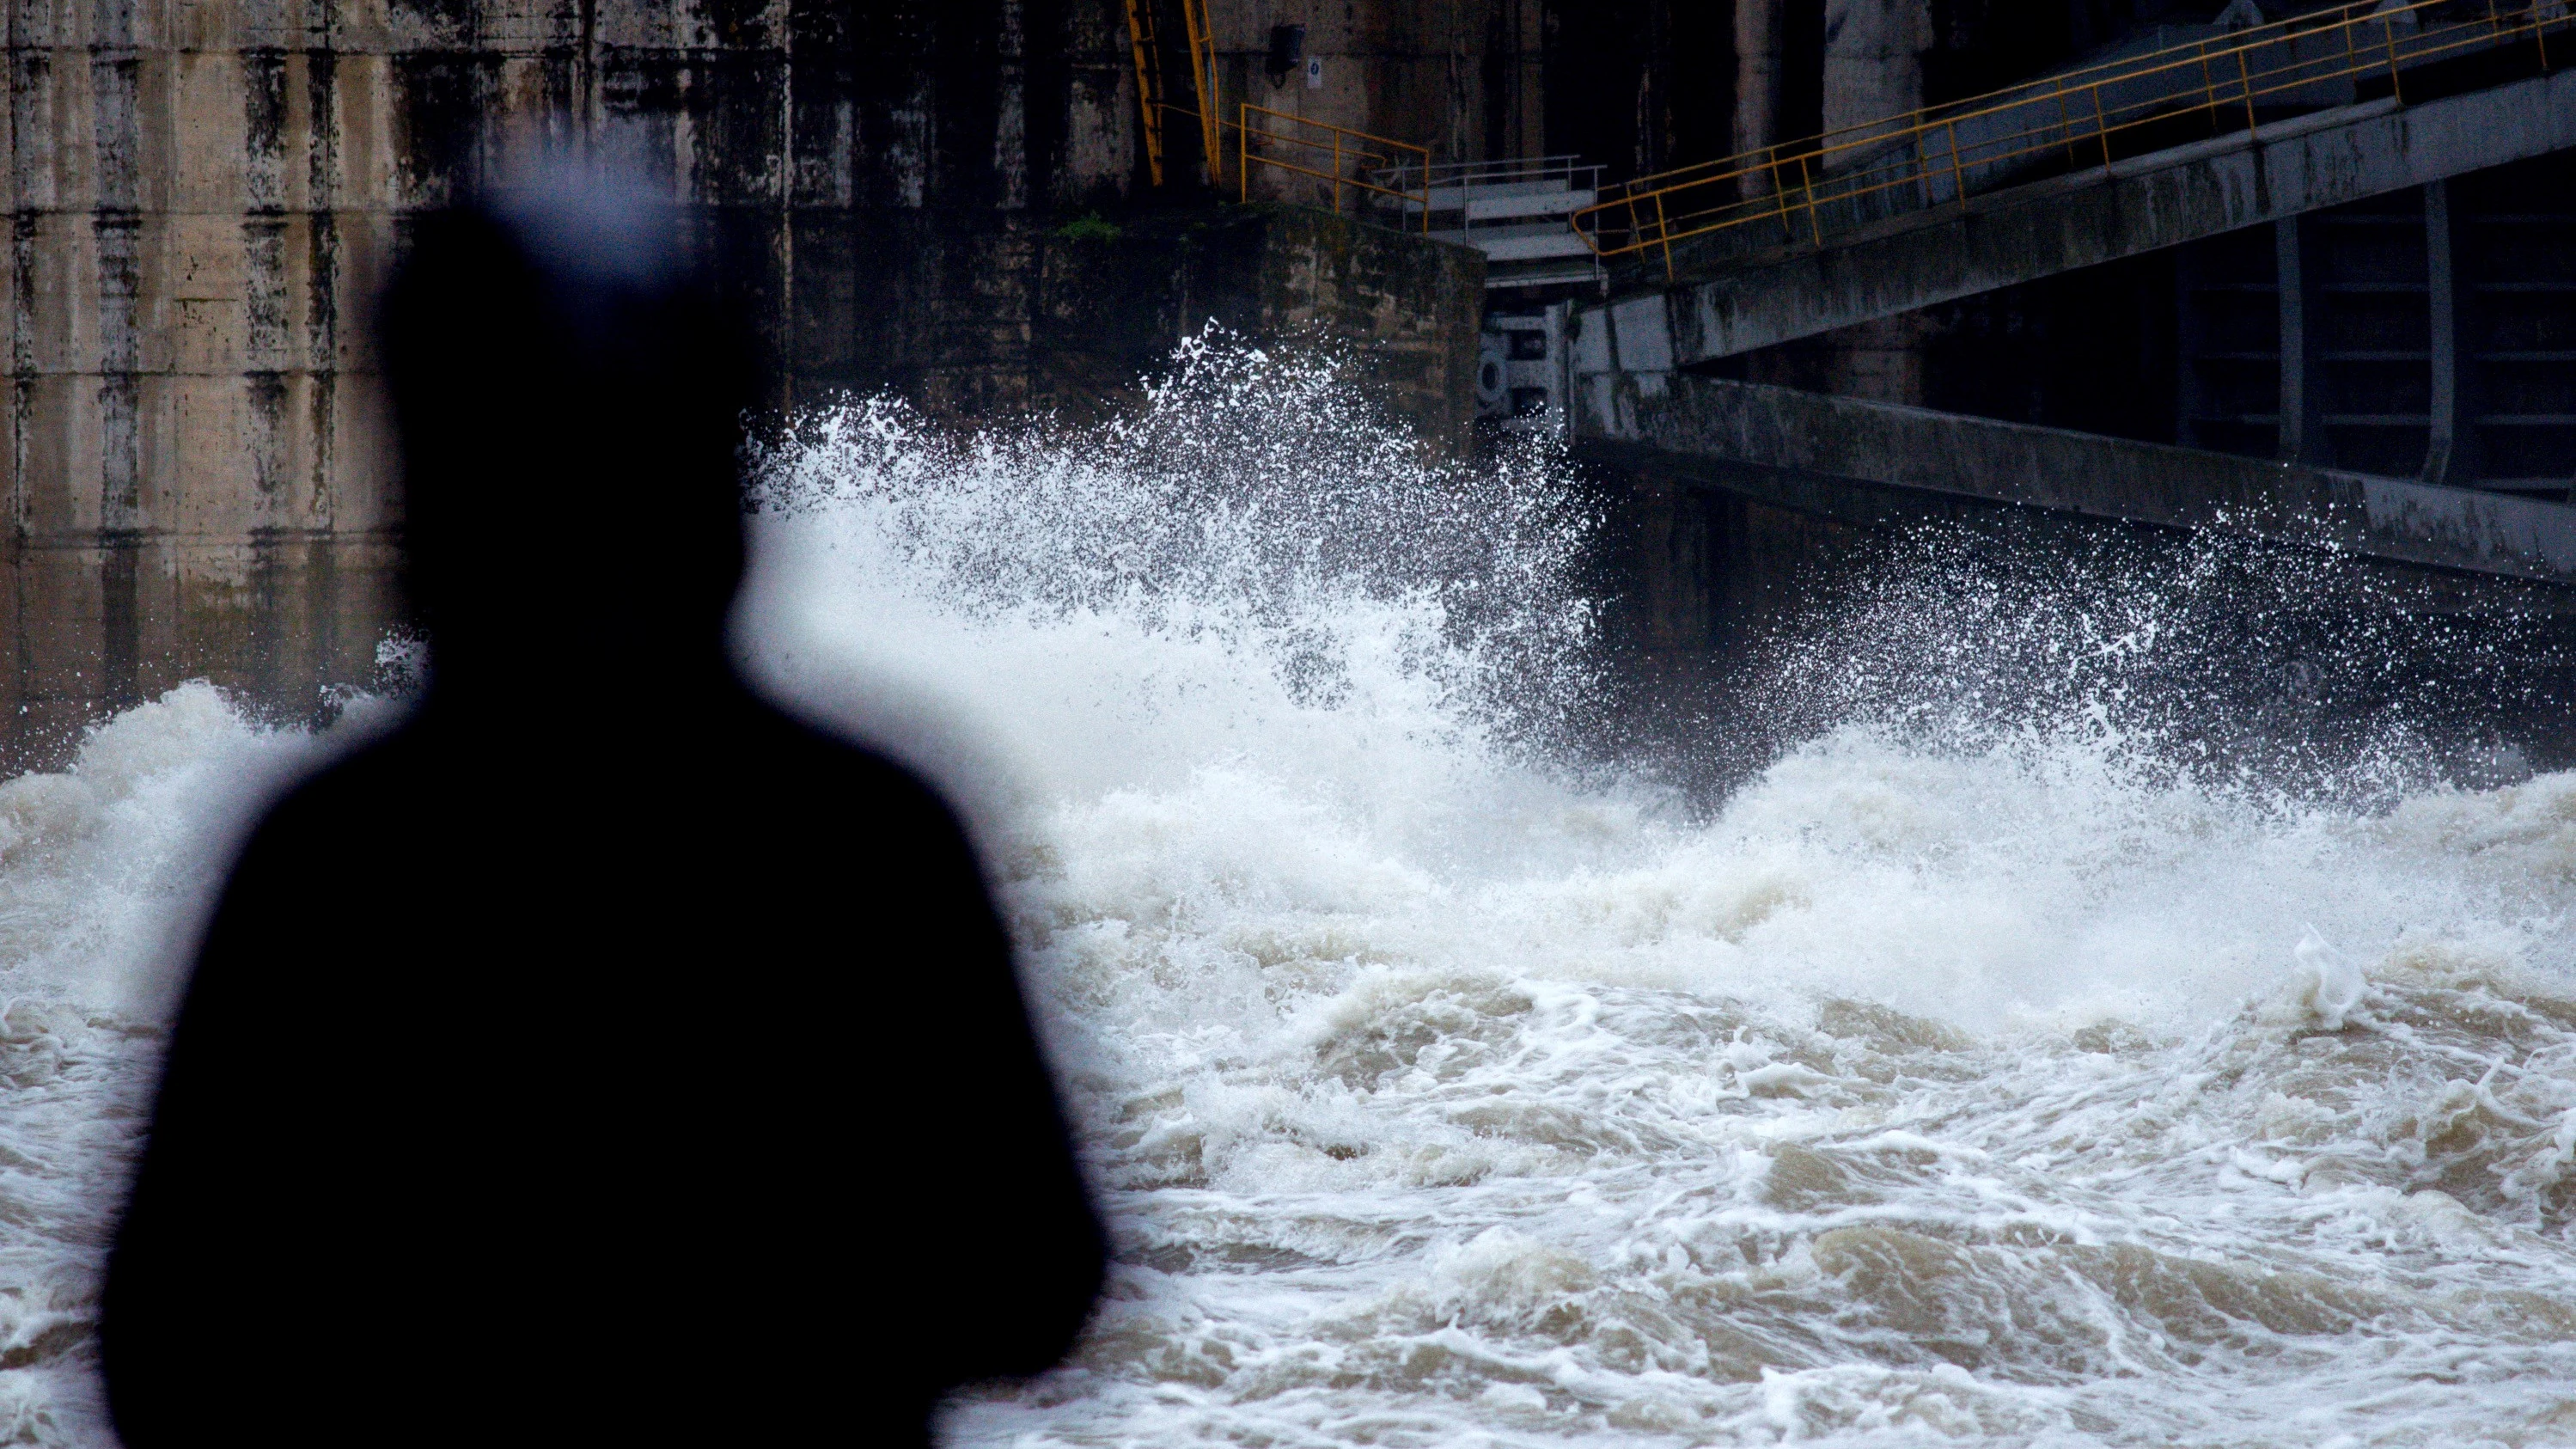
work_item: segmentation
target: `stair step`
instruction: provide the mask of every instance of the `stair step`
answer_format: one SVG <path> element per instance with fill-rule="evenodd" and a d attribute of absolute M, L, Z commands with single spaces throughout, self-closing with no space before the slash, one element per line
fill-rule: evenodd
<path fill-rule="evenodd" d="M 1588 258 L 1580 261 L 1556 260 L 1538 262 L 1489 264 L 1485 285 L 1488 290 L 1597 282 L 1603 274 L 1597 265 Z"/>
<path fill-rule="evenodd" d="M 1526 195 L 1488 196 L 1480 192 L 1468 202 L 1464 215 L 1469 224 L 1520 217 L 1562 217 L 1593 203 L 1596 193 L 1588 189 L 1565 189 Z"/>
<path fill-rule="evenodd" d="M 1591 249 L 1582 237 L 1563 225 L 1534 225 L 1434 231 L 1429 234 L 1435 239 L 1475 247 L 1486 253 L 1489 261 L 1530 261 L 1591 256 Z"/>
<path fill-rule="evenodd" d="M 1472 198 L 1477 201 L 1511 198 L 1532 198 L 1571 194 L 1575 189 L 1566 178 L 1513 182 L 1480 183 L 1473 186 L 1445 185 L 1431 187 L 1428 196 L 1432 212 L 1458 211 Z M 1408 211 L 1418 214 L 1421 209 L 1420 201 L 1407 201 Z"/>

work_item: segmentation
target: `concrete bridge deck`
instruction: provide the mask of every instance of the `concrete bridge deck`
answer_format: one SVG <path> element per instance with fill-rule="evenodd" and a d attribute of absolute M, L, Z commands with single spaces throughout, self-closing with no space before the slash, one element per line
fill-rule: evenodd
<path fill-rule="evenodd" d="M 2415 568 L 2550 586 L 2518 592 L 2514 607 L 2556 614 L 2576 612 L 2576 507 L 2508 495 L 2337 471 L 1684 374 L 1597 378 L 1576 432 L 1584 451 L 1640 469 L 1745 492 L 1782 507 L 1858 522 L 1875 507 L 1854 494 L 1893 489 L 2181 529 L 2208 529 L 2332 549 Z"/>
<path fill-rule="evenodd" d="M 1577 376 L 1670 371 L 2021 283 L 2576 146 L 2576 71 L 2563 71 L 2409 105 L 2385 97 L 1988 194 L 1828 238 L 1821 247 L 1748 256 L 1715 275 L 1664 285 L 1584 311 Z"/>

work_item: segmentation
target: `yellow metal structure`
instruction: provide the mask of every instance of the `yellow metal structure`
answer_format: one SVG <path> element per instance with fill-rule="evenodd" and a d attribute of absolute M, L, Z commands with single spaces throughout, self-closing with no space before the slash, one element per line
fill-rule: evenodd
<path fill-rule="evenodd" d="M 1198 121 L 1209 185 L 1222 184 L 1214 47 L 1205 0 L 1176 0 L 1184 17 L 1194 106 L 1179 105 L 1169 98 L 1163 72 L 1161 42 L 1156 13 L 1157 0 L 1124 0 L 1133 56 L 1137 73 L 1143 136 L 1152 184 L 1160 188 L 1166 180 L 1164 120 L 1175 113 Z"/>
<path fill-rule="evenodd" d="M 1144 161 L 1155 186 L 1162 186 L 1165 150 L 1161 127 L 1167 116 L 1188 116 L 1198 123 L 1198 143 L 1208 165 L 1208 186 L 1224 186 L 1224 151 L 1216 138 L 1216 36 L 1208 25 L 1208 0 L 1176 0 L 1190 47 L 1190 93 L 1199 106 L 1182 106 L 1171 99 L 1162 76 L 1162 30 L 1154 19 L 1155 0 L 1128 0 L 1128 49 L 1136 53 L 1136 105 L 1144 114 Z"/>
<path fill-rule="evenodd" d="M 1672 248 L 1679 242 L 1749 225 L 1777 226 L 1784 244 L 1822 244 L 1825 207 L 1862 218 L 1961 201 L 1981 179 L 2006 177 L 2027 159 L 2061 152 L 2069 164 L 2110 163 L 2116 147 L 2146 127 L 2203 114 L 2215 125 L 2254 124 L 2259 103 L 2290 104 L 2338 81 L 2384 75 L 2394 99 L 2403 104 L 2402 66 L 2528 41 L 2547 70 L 2552 35 L 2576 23 L 2566 0 L 2359 0 L 2349 4 L 1991 93 L 1621 183 L 1569 220 L 1603 259 L 1661 252 L 1668 278 L 1676 271 Z"/>
<path fill-rule="evenodd" d="M 1252 168 L 1257 165 L 1330 183 L 1333 209 L 1339 213 L 1345 190 L 1388 197 L 1421 209 L 1423 230 L 1428 231 L 1430 214 L 1430 149 L 1241 102 L 1237 122 L 1238 199 L 1248 200 Z M 1407 175 L 1422 178 L 1418 188 L 1401 185 Z M 1392 173 L 1393 186 L 1366 178 Z"/>
<path fill-rule="evenodd" d="M 1131 46 L 1137 74 L 1142 118 L 1142 134 L 1152 184 L 1159 189 L 1164 183 L 1164 147 L 1162 129 L 1163 112 L 1168 108 L 1163 91 L 1159 42 L 1150 0 L 1126 0 L 1126 14 L 1131 36 Z"/>
<path fill-rule="evenodd" d="M 1202 135 L 1203 151 L 1210 185 L 1222 184 L 1218 94 L 1214 40 L 1207 10 L 1207 0 L 1178 0 L 1184 14 Z"/>
<path fill-rule="evenodd" d="M 1429 224 L 1430 149 L 1245 103 L 1232 122 L 1222 120 L 1217 105 L 1217 63 L 1206 0 L 1175 0 L 1183 14 L 1196 107 L 1180 105 L 1167 97 L 1155 0 L 1124 0 L 1137 75 L 1145 146 L 1152 183 L 1160 187 L 1166 180 L 1165 120 L 1176 113 L 1197 120 L 1209 184 L 1222 186 L 1222 129 L 1230 124 L 1236 132 L 1238 199 L 1249 200 L 1251 167 L 1264 166 L 1329 183 L 1334 211 L 1339 212 L 1345 192 L 1382 195 L 1419 207 L 1425 231 Z M 1409 189 L 1402 184 L 1407 175 L 1422 183 Z"/>

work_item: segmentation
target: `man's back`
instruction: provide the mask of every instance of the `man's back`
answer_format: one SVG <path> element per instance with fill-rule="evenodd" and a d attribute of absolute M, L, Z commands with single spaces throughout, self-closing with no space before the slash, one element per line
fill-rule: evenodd
<path fill-rule="evenodd" d="M 934 1395 L 965 1378 L 1042 1369 L 1071 1339 L 1097 1283 L 1102 1251 L 982 878 L 958 823 L 936 797 L 890 763 L 807 729 L 752 697 L 723 666 L 720 609 L 731 577 L 702 586 L 718 610 L 603 645 L 611 678 L 550 688 L 543 656 L 434 644 L 434 685 L 412 722 L 297 790 L 253 834 L 209 929 L 172 1042 L 145 1159 L 112 1261 L 104 1330 L 111 1405 L 130 1449 L 253 1435 L 263 1443 L 780 1442 L 837 1421 L 869 1443 L 913 1440 Z"/>

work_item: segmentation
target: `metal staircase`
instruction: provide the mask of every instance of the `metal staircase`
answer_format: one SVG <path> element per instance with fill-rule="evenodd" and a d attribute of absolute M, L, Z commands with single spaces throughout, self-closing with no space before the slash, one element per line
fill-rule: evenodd
<path fill-rule="evenodd" d="M 1567 218 L 1596 203 L 1603 167 L 1569 155 L 1389 168 L 1371 175 L 1388 192 L 1375 198 L 1381 219 L 1410 230 L 1425 221 L 1431 238 L 1472 246 L 1486 254 L 1488 291 L 1600 282 L 1607 274 L 1589 242 L 1569 226 Z"/>
<path fill-rule="evenodd" d="M 1167 120 L 1176 116 L 1193 123 L 1199 145 L 1199 162 L 1209 185 L 1221 184 L 1221 149 L 1213 31 L 1204 0 L 1167 0 L 1178 7 L 1183 17 L 1182 52 L 1177 58 L 1166 54 L 1172 42 L 1162 32 L 1159 10 L 1164 0 L 1125 0 L 1124 6 L 1138 88 L 1142 139 L 1152 184 L 1158 188 L 1167 184 Z M 1170 62 L 1178 59 L 1187 79 L 1188 104 L 1175 100 L 1165 72 Z"/>

